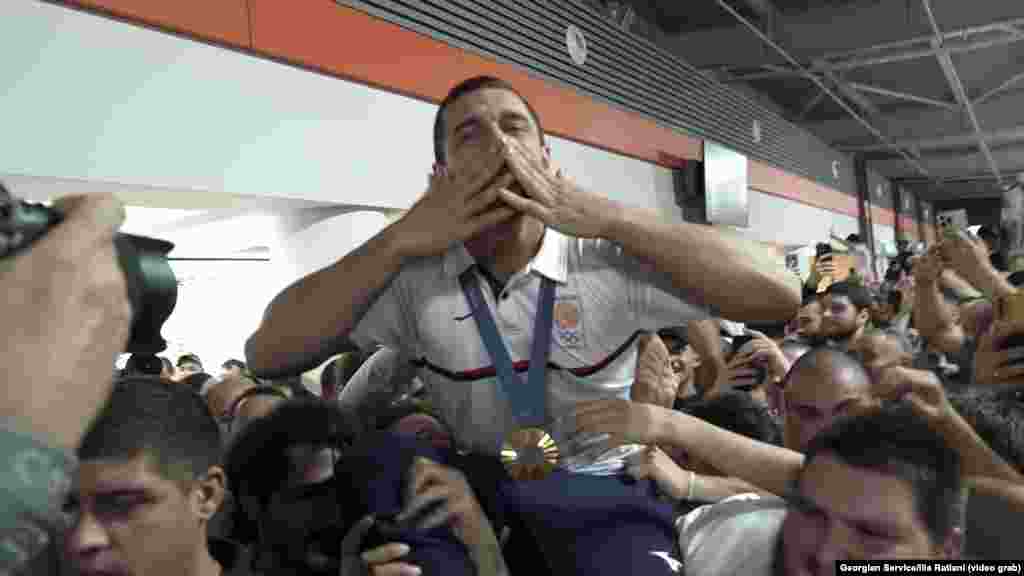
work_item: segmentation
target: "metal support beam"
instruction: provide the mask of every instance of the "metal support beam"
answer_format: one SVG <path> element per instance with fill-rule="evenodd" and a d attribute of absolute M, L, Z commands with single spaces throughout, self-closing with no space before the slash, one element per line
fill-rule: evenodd
<path fill-rule="evenodd" d="M 876 105 L 861 94 L 855 90 L 835 73 L 826 69 L 822 72 L 839 90 L 845 96 L 853 102 L 864 111 L 868 113 L 871 118 L 875 119 L 879 117 L 880 113 Z"/>
<path fill-rule="evenodd" d="M 871 85 L 860 83 L 851 82 L 847 84 L 852 88 L 860 92 L 865 92 L 887 96 L 898 99 L 920 103 L 955 111 L 959 111 L 960 107 L 957 103 L 939 100 L 887 89 Z"/>
<path fill-rule="evenodd" d="M 895 144 L 903 148 L 916 148 L 923 151 L 932 150 L 954 149 L 977 145 L 978 134 L 971 132 L 931 138 L 896 140 Z M 1019 142 L 1024 143 L 1024 125 L 986 132 L 981 135 L 991 145 L 1009 144 Z M 866 153 L 888 151 L 888 147 L 877 144 L 859 144 L 844 145 L 840 143 L 832 143 L 838 149 L 849 153 L 862 152 Z"/>
<path fill-rule="evenodd" d="M 877 138 L 899 152 L 902 157 L 920 174 L 927 176 L 928 172 L 918 161 L 905 151 L 894 145 L 890 139 L 877 128 L 863 117 L 840 97 L 829 88 L 824 81 L 804 68 L 791 54 L 767 36 L 753 24 L 724 0 L 716 0 L 721 7 L 749 29 L 763 41 L 774 49 L 785 59 L 805 76 L 817 85 L 824 92 L 834 99 L 837 103 L 841 107 Z"/>
<path fill-rule="evenodd" d="M 980 104 L 994 96 L 1010 88 L 1024 79 L 1024 71 L 1013 76 L 996 87 L 982 94 L 973 100 L 973 104 L 976 105 Z"/>
<path fill-rule="evenodd" d="M 997 182 L 1001 181 L 999 170 L 989 147 L 983 131 L 972 104 L 952 61 L 950 53 L 944 46 L 943 36 L 933 12 L 930 0 L 921 0 L 935 35 L 933 46 L 940 64 L 954 94 L 958 101 L 966 112 L 976 135 L 979 147 L 987 160 L 990 169 Z"/>
<path fill-rule="evenodd" d="M 804 66 L 816 71 L 826 69 L 834 71 L 847 70 L 897 62 L 934 57 L 938 54 L 932 43 L 936 39 L 932 36 L 923 36 L 903 41 L 877 45 L 849 52 L 828 54 L 814 60 L 821 64 Z M 964 53 L 1024 41 L 1024 31 L 1015 27 L 1024 25 L 1024 19 L 1016 19 L 942 33 L 943 48 L 952 54 Z M 733 80 L 740 81 L 800 75 L 797 69 L 785 69 L 771 72 L 757 72 L 732 76 Z M 998 37 L 971 41 L 966 39 L 973 35 L 999 33 Z M 715 71 L 730 71 L 737 67 L 716 68 Z"/>
<path fill-rule="evenodd" d="M 806 117 L 827 95 L 824 91 L 819 90 L 815 96 L 808 101 L 797 117 L 799 121 L 798 123 L 803 121 Z"/>

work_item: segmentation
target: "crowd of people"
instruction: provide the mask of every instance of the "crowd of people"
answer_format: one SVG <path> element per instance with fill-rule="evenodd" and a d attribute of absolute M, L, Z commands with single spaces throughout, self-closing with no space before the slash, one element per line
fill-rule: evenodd
<path fill-rule="evenodd" d="M 246 361 L 229 359 L 212 375 L 195 354 L 161 360 L 159 370 L 131 361 L 111 378 L 111 362 L 125 346 L 133 313 L 112 243 L 124 210 L 112 196 L 94 195 L 57 202 L 65 220 L 0 268 L 6 378 L 0 573 L 144 576 L 276 574 L 408 575 L 607 574 L 832 574 L 840 561 L 883 559 L 1010 559 L 1021 554 L 1017 525 L 1024 520 L 1024 275 L 1002 270 L 985 240 L 954 229 L 919 254 L 903 254 L 879 286 L 858 278 L 828 283 L 831 263 L 820 260 L 808 278 L 798 278 L 768 248 L 727 231 L 676 221 L 608 200 L 605 191 L 584 189 L 560 172 L 546 147 L 540 120 L 527 100 L 500 78 L 478 77 L 457 84 L 438 109 L 433 134 L 436 160 L 427 191 L 404 216 L 336 263 L 294 283 L 271 301 L 260 326 L 245 345 Z M 540 430 L 543 459 L 528 462 L 529 447 L 510 440 Z"/>

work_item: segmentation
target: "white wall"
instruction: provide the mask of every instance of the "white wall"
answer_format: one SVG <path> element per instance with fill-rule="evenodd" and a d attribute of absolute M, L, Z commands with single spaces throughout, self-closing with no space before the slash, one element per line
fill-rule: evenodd
<path fill-rule="evenodd" d="M 408 208 L 423 190 L 433 160 L 431 139 L 434 105 L 292 67 L 57 6 L 36 2 L 1 2 L 0 33 L 5 46 L 0 62 L 0 124 L 5 130 L 0 145 L 0 173 L 282 197 L 387 208 Z M 654 208 L 673 209 L 670 172 L 648 164 L 552 137 L 550 147 L 568 174 L 618 199 Z"/>
<path fill-rule="evenodd" d="M 844 239 L 849 234 L 858 233 L 859 226 L 857 218 L 829 211 L 751 189 L 749 193 L 750 225 L 749 234 L 759 240 L 789 246 L 811 244 L 827 240 L 831 232 Z"/>

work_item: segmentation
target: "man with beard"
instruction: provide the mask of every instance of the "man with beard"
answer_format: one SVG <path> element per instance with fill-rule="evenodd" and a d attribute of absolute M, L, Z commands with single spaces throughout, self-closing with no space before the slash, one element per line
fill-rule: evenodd
<path fill-rule="evenodd" d="M 864 286 L 848 282 L 838 282 L 829 287 L 822 298 L 822 329 L 825 336 L 834 344 L 843 350 L 849 350 L 863 334 L 869 320 L 872 306 L 872 297 L 870 291 Z"/>
<path fill-rule="evenodd" d="M 824 342 L 824 336 L 822 332 L 822 314 L 823 310 L 821 301 L 818 295 L 813 293 L 805 296 L 797 316 L 797 325 L 796 334 L 799 339 L 813 346 Z"/>

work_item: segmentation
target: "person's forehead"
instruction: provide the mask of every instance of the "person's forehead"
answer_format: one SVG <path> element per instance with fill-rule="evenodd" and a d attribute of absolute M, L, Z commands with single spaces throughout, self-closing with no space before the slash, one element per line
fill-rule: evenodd
<path fill-rule="evenodd" d="M 884 520 L 890 523 L 919 526 L 916 516 L 914 495 L 911 485 L 905 480 L 891 473 L 848 465 L 832 454 L 824 453 L 813 458 L 800 473 L 797 491 L 799 496 L 828 514 L 848 522 Z"/>
<path fill-rule="evenodd" d="M 864 394 L 870 383 L 861 374 L 849 367 L 831 361 L 828 356 L 818 357 L 814 363 L 801 365 L 790 376 L 790 380 L 786 387 L 786 397 L 795 402 L 827 407 Z"/>
<path fill-rule="evenodd" d="M 481 89 L 461 95 L 447 107 L 445 113 L 446 129 L 450 132 L 456 129 L 463 121 L 476 117 L 494 120 L 499 120 L 504 114 L 513 113 L 530 119 L 530 113 L 523 99 L 511 91 L 503 88 L 492 87 Z"/>
<path fill-rule="evenodd" d="M 130 458 L 105 458 L 84 460 L 80 462 L 74 483 L 75 491 L 84 496 L 116 492 L 135 491 L 147 491 L 160 490 L 170 482 L 161 477 L 157 471 L 152 459 L 147 453 L 140 453 Z"/>

